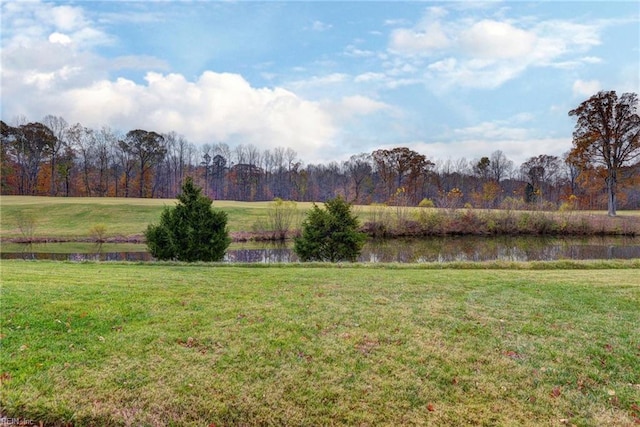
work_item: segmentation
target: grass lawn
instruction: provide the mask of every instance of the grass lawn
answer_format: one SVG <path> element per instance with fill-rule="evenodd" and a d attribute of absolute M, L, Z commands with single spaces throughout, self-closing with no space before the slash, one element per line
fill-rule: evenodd
<path fill-rule="evenodd" d="M 2 261 L 0 414 L 49 424 L 102 425 L 279 425 L 529 425 L 632 426 L 640 421 L 640 269 L 429 269 L 416 266 L 229 266 L 209 265 L 77 263 Z"/>

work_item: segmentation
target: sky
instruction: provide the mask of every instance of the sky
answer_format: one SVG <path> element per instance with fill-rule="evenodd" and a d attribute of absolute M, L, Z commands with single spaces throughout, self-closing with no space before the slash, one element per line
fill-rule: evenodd
<path fill-rule="evenodd" d="M 1 119 L 11 124 L 20 116 L 35 122 L 50 114 L 96 129 L 106 126 L 123 133 L 133 129 L 177 133 L 196 145 L 219 143 L 253 145 L 262 150 L 282 147 L 294 149 L 305 164 L 347 160 L 352 155 L 383 148 L 408 147 L 435 161 L 474 160 L 500 150 L 517 165 L 540 153 L 561 156 L 570 149 L 575 121 L 567 113 L 600 90 L 640 93 L 640 3 L 636 1 L 279 1 L 1 1 Z"/>

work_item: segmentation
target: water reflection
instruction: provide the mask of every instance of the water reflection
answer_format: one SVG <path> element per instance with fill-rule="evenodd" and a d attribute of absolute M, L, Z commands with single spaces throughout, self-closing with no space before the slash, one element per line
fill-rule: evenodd
<path fill-rule="evenodd" d="M 511 237 L 489 238 L 467 237 L 450 237 L 448 238 L 383 240 L 371 242 L 361 256 L 362 262 L 396 262 L 403 263 L 471 261 L 543 261 L 567 259 L 577 260 L 592 259 L 629 259 L 640 258 L 640 239 L 610 239 L 600 238 L 578 239 L 560 239 L 529 237 Z"/>
<path fill-rule="evenodd" d="M 298 258 L 290 247 L 284 244 L 274 244 L 272 245 L 263 245 L 265 246 L 260 248 L 238 249 L 232 249 L 228 250 L 225 256 L 225 262 L 248 263 L 281 263 L 298 262 Z"/>
<path fill-rule="evenodd" d="M 369 263 L 386 262 L 409 263 L 469 261 L 542 261 L 568 259 L 573 260 L 596 259 L 631 259 L 640 258 L 640 239 L 620 238 L 587 238 L 583 239 L 522 237 L 481 238 L 477 237 L 450 237 L 444 238 L 378 240 L 369 241 L 365 246 L 358 261 Z M 81 251 L 71 251 L 62 244 L 48 244 L 44 245 L 25 245 L 20 248 L 20 252 L 0 252 L 0 259 L 60 260 L 81 261 L 153 261 L 143 244 L 132 250 L 131 245 L 124 250 L 117 250 L 117 245 L 105 248 L 101 245 L 83 247 Z M 227 252 L 224 261 L 230 263 L 280 263 L 297 262 L 298 258 L 293 252 L 290 245 L 260 244 L 253 243 L 244 245 L 234 245 Z"/>
<path fill-rule="evenodd" d="M 125 245 L 130 250 L 114 251 L 110 249 L 119 245 L 110 245 L 109 249 L 105 249 L 102 244 L 80 245 L 82 251 L 72 252 L 64 248 L 69 244 L 63 243 L 50 243 L 46 244 L 27 244 L 21 245 L 20 252 L 10 252 L 0 251 L 0 259 L 48 260 L 65 261 L 153 261 L 154 259 L 146 250 L 146 246 L 140 245 L 140 249 L 131 251 L 131 245 Z"/>

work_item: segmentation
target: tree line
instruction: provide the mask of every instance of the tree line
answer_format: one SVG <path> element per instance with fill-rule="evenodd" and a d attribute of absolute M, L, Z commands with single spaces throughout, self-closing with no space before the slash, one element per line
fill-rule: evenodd
<path fill-rule="evenodd" d="M 347 161 L 305 165 L 293 148 L 262 149 L 250 144 L 231 147 L 223 142 L 197 146 L 175 132 L 166 133 L 137 129 L 123 133 L 107 127 L 92 129 L 78 123 L 70 124 L 62 117 L 48 115 L 38 122 L 29 122 L 24 118 L 14 119 L 10 125 L 1 120 L 1 194 L 21 195 L 175 198 L 187 176 L 192 177 L 205 196 L 215 199 L 258 201 L 275 199 L 323 202 L 339 196 L 350 202 L 361 204 L 422 205 L 453 208 L 467 206 L 486 208 L 556 208 L 563 206 L 579 209 L 602 209 L 610 205 L 613 190 L 614 206 L 625 209 L 640 209 L 640 173 L 637 109 L 637 94 L 625 94 L 618 98 L 615 92 L 600 92 L 569 113 L 577 118 L 573 149 L 561 157 L 543 154 L 528 159 L 518 167 L 499 149 L 482 158 L 435 161 L 405 146 L 352 155 Z M 607 129 L 593 126 L 595 120 Z M 615 120 L 623 121 L 627 126 L 620 127 Z"/>

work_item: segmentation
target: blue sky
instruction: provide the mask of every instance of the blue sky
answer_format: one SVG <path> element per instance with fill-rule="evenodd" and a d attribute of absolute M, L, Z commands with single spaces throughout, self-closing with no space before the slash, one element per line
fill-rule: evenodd
<path fill-rule="evenodd" d="M 123 132 L 136 128 L 164 132 L 175 131 L 197 145 L 207 143 L 252 144 L 262 149 L 292 147 L 305 163 L 326 162 L 385 147 L 408 146 L 435 160 L 476 159 L 501 149 L 517 165 L 537 154 L 561 155 L 569 150 L 574 123 L 566 113 L 600 89 L 640 93 L 640 7 L 638 1 L 510 1 L 466 2 L 300 1 L 278 2 L 236 1 L 140 1 L 2 2 L 2 119 L 10 122 L 20 115 L 35 121 L 50 113 L 95 129 L 104 125 Z"/>

